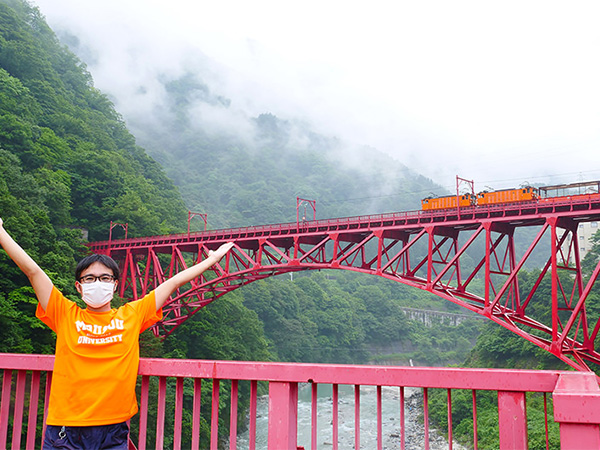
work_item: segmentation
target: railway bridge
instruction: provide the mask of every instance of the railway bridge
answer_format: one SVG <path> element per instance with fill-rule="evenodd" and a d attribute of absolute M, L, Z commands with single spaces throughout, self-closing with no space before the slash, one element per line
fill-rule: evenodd
<path fill-rule="evenodd" d="M 429 327 L 435 326 L 435 324 L 442 323 L 448 324 L 456 326 L 465 321 L 473 319 L 480 320 L 486 320 L 482 316 L 470 314 L 464 314 L 424 309 L 405 307 L 400 308 L 407 317 L 411 320 L 420 322 Z"/>
<path fill-rule="evenodd" d="M 600 272 L 600 261 L 584 272 L 577 243 L 579 225 L 600 220 L 600 195 L 552 201 L 429 212 L 417 211 L 240 228 L 90 243 L 90 250 L 115 257 L 123 271 L 120 296 L 136 300 L 171 275 L 205 258 L 210 250 L 229 240 L 235 243 L 234 249 L 210 271 L 175 293 L 164 310 L 164 319 L 154 330 L 157 335 L 167 336 L 197 311 L 223 295 L 246 284 L 275 275 L 308 270 L 339 269 L 375 275 L 430 292 L 497 323 L 557 356 L 578 371 L 551 371 L 369 366 L 231 361 L 144 359 L 140 360 L 140 413 L 133 418 L 130 448 L 224 448 L 226 441 L 229 449 L 318 450 L 326 439 L 334 450 L 349 439 L 355 448 L 384 448 L 384 439 L 393 438 L 403 450 L 409 440 L 428 450 L 433 439 L 429 411 L 441 406 L 429 400 L 430 391 L 444 390 L 448 444 L 452 450 L 456 395 L 472 397 L 473 448 L 479 448 L 480 430 L 497 428 L 498 449 L 527 448 L 541 427 L 531 427 L 527 405 L 530 397 L 543 397 L 545 449 L 555 444 L 551 429 L 559 427 L 561 450 L 600 449 L 600 390 L 597 377 L 586 364 L 600 362 L 595 343 L 600 326 L 600 308 L 592 303 L 592 290 Z M 54 361 L 54 356 L 1 354 L 0 448 L 38 448 L 41 444 Z M 497 394 L 497 421 L 493 424 L 478 419 L 481 395 L 487 390 Z M 519 273 L 535 259 L 540 273 L 530 289 L 519 283 Z M 268 385 L 268 414 L 259 413 L 259 384 Z M 409 416 L 410 398 L 416 391 L 423 398 L 415 417 Z M 310 408 L 299 407 L 299 391 L 310 389 Z M 350 403 L 355 411 L 351 423 L 339 410 L 340 405 Z M 331 397 L 324 404 L 317 393 L 322 386 L 331 389 Z M 422 418 L 420 431 L 411 433 L 413 417 Z M 389 402 L 395 402 L 393 418 L 382 412 Z M 365 428 L 364 418 L 371 417 L 376 428 L 374 433 Z M 238 434 L 247 426 L 248 444 L 243 446 Z M 299 424 L 308 424 L 308 436 L 299 436 Z M 374 400 L 376 411 L 360 405 L 368 399 Z M 239 414 L 240 405 L 250 404 L 245 414 Z M 354 397 L 340 396 L 350 389 Z M 247 416 L 246 425 L 237 421 Z"/>
<path fill-rule="evenodd" d="M 378 276 L 430 292 L 493 321 L 544 349 L 578 370 L 589 370 L 587 363 L 600 363 L 600 355 L 594 346 L 600 327 L 600 308 L 587 306 L 588 298 L 600 271 L 600 262 L 588 273 L 583 272 L 578 244 L 578 228 L 581 223 L 600 221 L 600 194 L 558 198 L 552 202 L 527 202 L 435 211 L 413 211 L 216 230 L 164 236 L 140 237 L 89 243 L 90 251 L 109 255 L 119 262 L 123 275 L 120 296 L 134 300 L 140 298 L 167 278 L 206 257 L 209 251 L 228 241 L 235 242 L 232 251 L 210 271 L 175 293 L 163 309 L 164 319 L 153 329 L 156 335 L 167 336 L 197 311 L 228 292 L 254 281 L 282 274 L 310 270 L 332 269 L 347 270 Z M 536 282 L 526 292 L 519 283 L 519 274 L 532 258 L 542 262 Z M 545 277 L 552 279 L 550 292 L 537 292 Z"/>

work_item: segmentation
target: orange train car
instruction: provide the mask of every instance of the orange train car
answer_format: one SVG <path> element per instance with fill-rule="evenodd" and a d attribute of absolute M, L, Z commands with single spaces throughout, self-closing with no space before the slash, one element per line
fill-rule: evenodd
<path fill-rule="evenodd" d="M 422 210 L 435 210 L 457 208 L 457 198 L 456 194 L 451 196 L 447 196 L 434 198 L 431 197 L 427 198 L 421 200 Z M 475 196 L 469 193 L 470 194 L 464 194 L 459 196 L 458 207 L 468 207 L 476 205 L 476 200 Z"/>
<path fill-rule="evenodd" d="M 539 198 L 539 194 L 537 189 L 532 187 L 523 187 L 525 188 L 510 189 L 488 192 L 484 191 L 477 194 L 477 206 L 491 205 L 509 203 L 528 201 L 537 201 Z"/>
<path fill-rule="evenodd" d="M 476 195 L 470 194 L 464 194 L 459 197 L 459 207 L 484 206 L 525 202 L 558 203 L 576 201 L 590 201 L 600 199 L 600 181 L 593 181 L 591 182 L 584 182 L 535 188 L 530 186 L 514 189 L 508 189 L 488 192 L 486 191 L 481 192 Z M 457 208 L 456 195 L 435 198 L 431 197 L 422 200 L 422 211 L 428 211 Z M 587 193 L 572 192 L 576 190 L 580 192 L 584 187 Z M 549 192 L 562 195 L 549 195 Z"/>

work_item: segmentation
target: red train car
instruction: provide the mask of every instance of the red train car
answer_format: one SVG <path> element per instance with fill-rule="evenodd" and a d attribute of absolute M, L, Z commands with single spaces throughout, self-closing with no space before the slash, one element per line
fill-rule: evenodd
<path fill-rule="evenodd" d="M 545 203 L 554 203 L 567 202 L 575 200 L 580 201 L 592 201 L 597 200 L 600 196 L 600 181 L 593 181 L 589 182 L 583 182 L 559 185 L 545 186 L 539 188 L 540 194 L 540 202 Z"/>
<path fill-rule="evenodd" d="M 586 194 L 578 194 L 566 196 L 546 197 L 538 199 L 540 203 L 557 203 L 573 201 L 574 200 L 586 202 L 587 201 L 596 201 L 600 200 L 600 193 L 590 193 Z"/>

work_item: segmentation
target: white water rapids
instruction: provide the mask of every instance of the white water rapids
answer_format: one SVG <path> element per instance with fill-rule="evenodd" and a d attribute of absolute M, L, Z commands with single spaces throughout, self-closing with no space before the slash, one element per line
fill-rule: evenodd
<path fill-rule="evenodd" d="M 332 438 L 333 434 L 332 415 L 333 406 L 331 385 L 319 385 L 317 396 L 317 449 L 311 449 L 311 392 L 310 385 L 302 385 L 299 390 L 298 411 L 298 445 L 308 450 L 331 450 L 333 446 Z M 400 398 L 399 387 L 382 387 L 382 444 L 384 450 L 401 449 L 400 434 Z M 405 388 L 405 414 L 406 450 L 420 450 L 425 448 L 422 400 L 422 390 L 415 388 Z M 361 386 L 360 394 L 360 448 L 366 450 L 377 449 L 377 388 L 373 386 Z M 355 450 L 354 399 L 354 386 L 340 385 L 338 392 L 338 450 Z M 257 415 L 256 450 L 267 450 L 268 426 L 268 396 L 258 398 Z M 429 431 L 429 449 L 434 450 L 449 449 L 447 440 L 430 426 Z M 249 449 L 248 430 L 238 437 L 237 450 Z M 453 450 L 463 450 L 465 448 L 453 442 Z"/>

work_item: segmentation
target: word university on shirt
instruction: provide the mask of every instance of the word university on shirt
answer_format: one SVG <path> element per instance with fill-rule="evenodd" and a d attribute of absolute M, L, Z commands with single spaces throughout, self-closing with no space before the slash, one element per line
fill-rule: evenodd
<path fill-rule="evenodd" d="M 91 333 L 98 336 L 103 335 L 112 330 L 124 330 L 124 321 L 119 319 L 112 319 L 109 325 L 103 326 L 95 324 L 87 324 L 82 321 L 76 321 L 75 324 L 78 333 L 84 331 Z M 122 342 L 122 334 L 111 335 L 103 337 L 89 337 L 89 333 L 88 336 L 78 336 L 78 344 L 90 344 L 94 345 L 103 344 L 107 344 L 117 342 Z"/>

